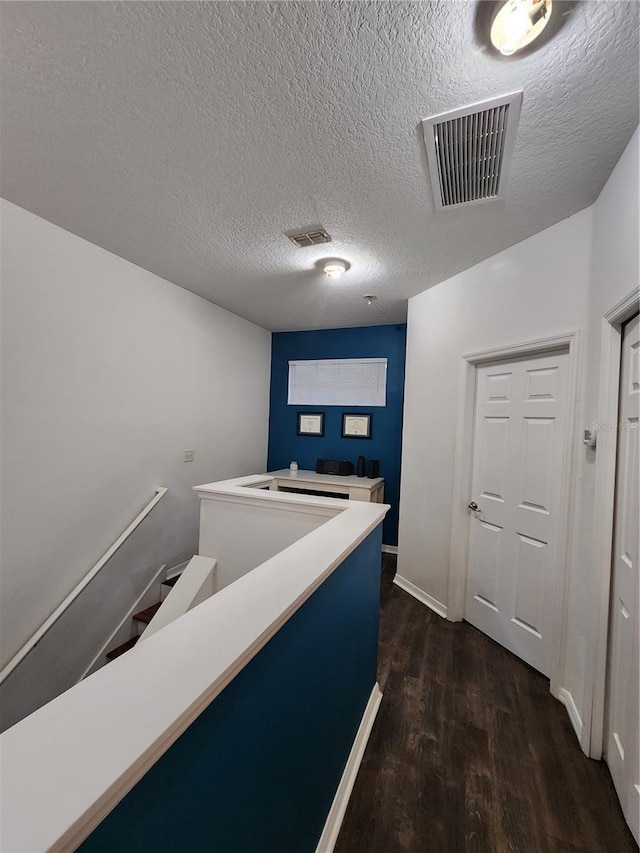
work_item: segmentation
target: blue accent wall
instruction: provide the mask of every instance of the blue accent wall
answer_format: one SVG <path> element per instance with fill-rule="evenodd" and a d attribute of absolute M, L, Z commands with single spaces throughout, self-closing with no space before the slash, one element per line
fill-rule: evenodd
<path fill-rule="evenodd" d="M 383 542 L 389 545 L 398 545 L 398 523 L 406 335 L 406 324 L 297 332 L 273 333 L 272 338 L 272 352 L 268 464 L 269 471 L 287 468 L 292 460 L 297 461 L 301 469 L 315 470 L 316 458 L 350 460 L 355 466 L 359 455 L 380 461 L 380 475 L 385 478 L 385 503 L 392 505 L 384 523 Z M 345 358 L 367 358 L 384 357 L 388 358 L 387 375 L 387 407 L 287 406 L 289 360 Z M 373 414 L 371 440 L 341 438 L 343 411 L 369 412 Z M 324 437 L 297 436 L 297 411 L 325 411 Z"/>
<path fill-rule="evenodd" d="M 373 685 L 376 681 L 381 548 L 381 524 L 354 551 L 209 706 L 78 849 L 84 853 L 177 853 L 314 853 Z"/>

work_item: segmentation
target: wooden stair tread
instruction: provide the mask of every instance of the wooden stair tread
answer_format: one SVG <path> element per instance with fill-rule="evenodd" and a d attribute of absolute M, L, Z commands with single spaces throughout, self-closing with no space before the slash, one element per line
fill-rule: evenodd
<path fill-rule="evenodd" d="M 134 647 L 138 640 L 140 636 L 135 636 L 130 639 L 124 643 L 108 652 L 107 652 L 106 656 L 108 660 L 112 660 L 118 657 Z"/>
<path fill-rule="evenodd" d="M 146 624 L 150 624 L 149 623 L 160 607 L 162 602 L 159 602 L 133 615 L 133 620 Z"/>

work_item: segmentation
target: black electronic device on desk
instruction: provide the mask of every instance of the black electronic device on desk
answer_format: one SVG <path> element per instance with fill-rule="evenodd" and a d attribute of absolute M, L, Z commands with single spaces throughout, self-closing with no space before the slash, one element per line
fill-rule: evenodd
<path fill-rule="evenodd" d="M 354 466 L 350 461 L 342 460 L 344 461 L 321 459 L 316 459 L 316 473 L 321 475 L 332 474 L 343 476 L 353 475 L 354 471 Z"/>

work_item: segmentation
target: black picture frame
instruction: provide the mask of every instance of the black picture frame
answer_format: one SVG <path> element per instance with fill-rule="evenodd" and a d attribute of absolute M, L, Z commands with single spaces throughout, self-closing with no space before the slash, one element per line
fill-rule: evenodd
<path fill-rule="evenodd" d="M 342 412 L 342 438 L 365 439 L 371 439 L 372 433 L 372 413 L 364 413 Z"/>
<path fill-rule="evenodd" d="M 324 412 L 311 412 L 297 411 L 297 435 L 308 437 L 324 437 Z"/>

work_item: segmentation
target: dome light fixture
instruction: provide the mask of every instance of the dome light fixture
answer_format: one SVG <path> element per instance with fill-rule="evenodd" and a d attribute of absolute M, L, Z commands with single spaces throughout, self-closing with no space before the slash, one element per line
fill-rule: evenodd
<path fill-rule="evenodd" d="M 347 265 L 344 261 L 333 260 L 326 263 L 323 268 L 326 276 L 331 279 L 336 279 L 342 276 L 347 271 Z"/>
<path fill-rule="evenodd" d="M 552 0 L 508 0 L 502 4 L 491 25 L 490 38 L 493 45 L 502 55 L 509 56 L 526 47 L 538 38 L 550 20 L 552 8 Z"/>

